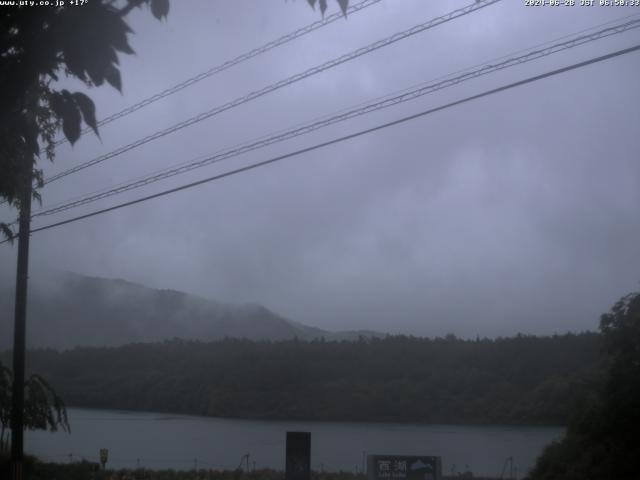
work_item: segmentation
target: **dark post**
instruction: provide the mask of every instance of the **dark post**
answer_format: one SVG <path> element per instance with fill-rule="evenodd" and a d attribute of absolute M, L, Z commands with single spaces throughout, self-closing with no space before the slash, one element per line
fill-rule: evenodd
<path fill-rule="evenodd" d="M 310 480 L 311 448 L 311 432 L 287 432 L 286 437 L 286 465 L 285 480 Z"/>
<path fill-rule="evenodd" d="M 25 162 L 25 174 L 22 179 L 24 183 L 21 189 L 19 227 L 15 306 L 14 329 L 12 401 L 11 424 L 12 445 L 11 454 L 12 480 L 23 480 L 24 391 L 26 319 L 28 271 L 32 186 L 32 169 L 31 162 Z"/>

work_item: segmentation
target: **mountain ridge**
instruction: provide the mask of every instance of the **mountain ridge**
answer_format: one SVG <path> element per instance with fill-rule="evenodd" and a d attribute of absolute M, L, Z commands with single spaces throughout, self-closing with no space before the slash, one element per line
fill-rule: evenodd
<path fill-rule="evenodd" d="M 355 340 L 362 336 L 382 336 L 378 333 L 367 331 L 352 331 L 332 332 L 288 319 L 257 303 L 230 304 L 175 290 L 151 288 L 128 280 L 88 276 L 72 272 L 47 272 L 31 278 L 29 294 L 27 331 L 28 347 L 46 347 L 64 349 L 80 346 L 117 346 L 131 343 L 158 342 L 175 338 L 190 340 L 212 341 L 227 338 L 242 338 L 250 340 L 283 340 L 297 338 L 308 340 L 324 338 L 328 340 Z M 13 328 L 13 288 L 5 286 L 0 288 L 0 348 L 10 348 Z"/>

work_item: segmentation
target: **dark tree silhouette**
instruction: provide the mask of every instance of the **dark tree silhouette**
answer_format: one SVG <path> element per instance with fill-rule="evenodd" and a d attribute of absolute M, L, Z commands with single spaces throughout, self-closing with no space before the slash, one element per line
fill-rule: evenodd
<path fill-rule="evenodd" d="M 603 346 L 605 376 L 598 390 L 589 403 L 574 416 L 564 439 L 547 447 L 539 459 L 530 477 L 531 480 L 628 479 L 637 479 L 640 471 L 640 293 L 633 293 L 622 298 L 613 306 L 610 312 L 601 316 L 600 327 Z"/>
<path fill-rule="evenodd" d="M 120 91 L 122 86 L 121 74 L 118 65 L 118 55 L 134 53 L 126 38 L 132 31 L 124 19 L 133 9 L 147 6 L 156 19 L 166 18 L 169 11 L 169 0 L 92 0 L 79 7 L 43 8 L 27 7 L 3 8 L 0 14 L 0 152 L 0 198 L 20 209 L 20 190 L 27 176 L 34 179 L 37 185 L 42 186 L 42 176 L 36 162 L 43 156 L 52 162 L 55 156 L 54 139 L 60 128 L 71 145 L 79 139 L 83 122 L 98 134 L 95 107 L 92 99 L 83 93 L 55 89 L 51 83 L 62 75 L 77 78 L 89 87 L 100 86 L 106 83 Z M 0 223 L 0 232 L 10 240 L 15 234 L 6 223 Z M 327 0 L 307 0 L 313 8 L 317 3 L 322 14 L 327 10 Z M 349 0 L 336 0 L 345 14 Z M 39 199 L 38 192 L 34 189 L 33 197 Z"/>
<path fill-rule="evenodd" d="M 0 198 L 20 208 L 20 190 L 26 175 L 34 178 L 37 183 L 42 183 L 41 171 L 37 167 L 37 159 L 44 155 L 49 161 L 54 159 L 54 138 L 60 127 L 68 140 L 73 144 L 79 138 L 83 121 L 98 134 L 93 101 L 83 93 L 55 89 L 51 83 L 61 75 L 66 75 L 80 80 L 90 87 L 109 84 L 120 91 L 122 84 L 117 55 L 134 53 L 128 42 L 127 36 L 131 31 L 124 18 L 134 8 L 148 6 L 155 17 L 161 19 L 167 16 L 169 9 L 169 0 L 142 0 L 108 1 L 90 1 L 79 7 L 52 8 L 36 7 L 3 8 L 0 14 L 0 129 Z M 12 233 L 7 224 L 0 224 L 3 234 L 11 238 Z"/>
<path fill-rule="evenodd" d="M 170 0 L 91 0 L 75 6 L 71 5 L 56 7 L 51 5 L 17 6 L 6 5 L 0 12 L 0 198 L 20 211 L 20 233 L 16 289 L 14 357 L 13 367 L 15 371 L 12 411 L 14 478 L 22 478 L 22 426 L 49 425 L 49 418 L 38 408 L 23 411 L 23 406 L 29 405 L 30 398 L 47 398 L 52 391 L 41 377 L 32 377 L 24 384 L 25 329 L 31 200 L 40 198 L 32 183 L 42 186 L 42 174 L 37 162 L 42 155 L 52 162 L 55 155 L 55 136 L 60 128 L 68 141 L 73 144 L 79 139 L 83 122 L 98 134 L 95 106 L 90 97 L 83 93 L 56 89 L 53 82 L 63 75 L 77 79 L 89 87 L 100 86 L 107 83 L 120 91 L 122 86 L 118 55 L 134 53 L 128 42 L 128 34 L 132 32 L 124 18 L 134 9 L 147 6 L 156 19 L 167 18 Z M 7 223 L 0 223 L 0 234 L 11 240 L 16 236 Z M 327 9 L 326 0 L 319 0 L 321 13 Z M 339 0 L 340 4 L 346 12 L 347 0 Z M 23 385 L 29 388 L 22 399 Z"/>
<path fill-rule="evenodd" d="M 56 431 L 60 428 L 65 431 L 70 431 L 66 409 L 64 403 L 54 390 L 41 376 L 34 374 L 25 382 L 25 428 L 29 430 L 43 430 Z M 12 374 L 11 370 L 0 363 L 0 454 L 9 448 L 9 428 L 11 413 L 11 396 Z"/>

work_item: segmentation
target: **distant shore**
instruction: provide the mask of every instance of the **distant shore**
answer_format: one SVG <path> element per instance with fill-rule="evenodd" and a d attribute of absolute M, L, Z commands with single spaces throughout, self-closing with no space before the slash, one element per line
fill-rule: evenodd
<path fill-rule="evenodd" d="M 547 426 L 567 425 L 572 412 L 588 397 L 589 380 L 597 379 L 599 339 L 594 333 L 551 337 L 518 337 L 493 340 L 425 339 L 397 336 L 358 342 L 254 342 L 235 340 L 205 343 L 195 342 L 172 342 L 160 344 L 135 344 L 114 348 L 81 348 L 60 352 L 49 350 L 31 350 L 27 354 L 29 369 L 45 378 L 68 405 L 114 410 L 180 413 L 215 418 L 262 420 L 267 419 L 304 421 L 474 425 Z"/>

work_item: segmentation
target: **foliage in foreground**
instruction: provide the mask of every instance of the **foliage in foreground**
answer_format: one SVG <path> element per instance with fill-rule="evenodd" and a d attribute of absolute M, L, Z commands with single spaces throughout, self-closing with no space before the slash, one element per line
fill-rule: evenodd
<path fill-rule="evenodd" d="M 132 31 L 124 19 L 131 10 L 144 5 L 149 5 L 152 13 L 158 19 L 166 17 L 169 10 L 169 0 L 128 0 L 116 1 L 98 0 L 85 3 L 81 8 L 63 7 L 31 8 L 25 4 L 14 9 L 7 7 L 0 10 L 0 29 L 2 36 L 0 47 L 0 102 L 3 107 L 0 113 L 0 199 L 22 209 L 23 195 L 34 178 L 38 187 L 43 185 L 42 173 L 37 163 L 42 155 L 53 162 L 55 155 L 55 138 L 60 128 L 67 140 L 73 144 L 80 138 L 83 123 L 98 134 L 98 126 L 94 103 L 85 93 L 57 89 L 55 82 L 61 77 L 75 78 L 88 87 L 101 86 L 106 82 L 118 90 L 122 88 L 118 54 L 133 54 L 127 37 Z M 0 234 L 12 240 L 14 233 L 10 226 L 0 222 Z M 34 190 L 33 195 L 39 199 L 38 193 Z"/>
<path fill-rule="evenodd" d="M 84 93 L 56 89 L 56 83 L 62 76 L 77 79 L 89 88 L 108 84 L 121 92 L 122 82 L 118 55 L 135 53 L 128 42 L 128 35 L 133 32 L 125 20 L 133 9 L 147 5 L 156 19 L 166 18 L 170 7 L 169 0 L 90 0 L 78 8 L 51 5 L 46 8 L 32 8 L 25 2 L 17 8 L 4 8 L 0 10 L 0 105 L 0 199 L 20 208 L 24 200 L 22 193 L 33 177 L 38 187 L 43 187 L 42 171 L 38 166 L 41 155 L 52 161 L 55 157 L 56 136 L 61 128 L 66 139 L 72 144 L 81 137 L 83 123 L 97 134 L 100 123 L 97 119 L 95 106 L 91 98 Z M 10 225 L 0 221 L 0 236 L 11 240 L 16 236 Z M 307 0 L 314 9 L 317 3 L 323 16 L 327 8 L 327 0 Z M 342 11 L 345 15 L 350 0 L 337 0 Z M 34 189 L 33 196 L 39 199 L 39 193 Z"/>
<path fill-rule="evenodd" d="M 609 313 L 602 315 L 600 325 L 605 348 L 604 353 L 607 366 L 607 376 L 602 386 L 594 397 L 574 416 L 564 439 L 547 447 L 539 459 L 530 476 L 530 480 L 628 480 L 640 478 L 640 293 L 633 293 L 624 297 L 615 304 Z"/>
<path fill-rule="evenodd" d="M 59 428 L 65 431 L 70 431 L 66 409 L 63 401 L 45 379 L 34 373 L 25 381 L 24 390 L 24 428 L 30 430 L 44 430 L 55 431 Z M 10 426 L 12 403 L 12 372 L 0 362 L 0 453 L 8 450 L 10 437 Z"/>

